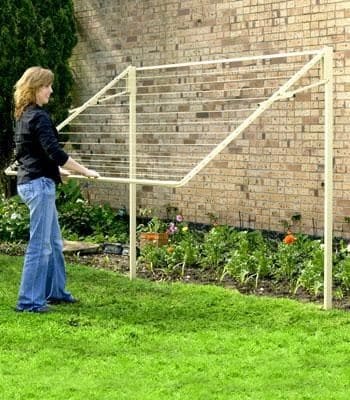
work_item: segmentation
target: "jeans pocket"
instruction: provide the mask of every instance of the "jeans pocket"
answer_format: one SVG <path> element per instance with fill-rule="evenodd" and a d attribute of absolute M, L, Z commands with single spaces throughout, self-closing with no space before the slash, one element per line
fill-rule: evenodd
<path fill-rule="evenodd" d="M 47 195 L 55 195 L 55 183 L 52 179 L 44 177 L 40 179 L 42 179 L 42 184 L 43 192 Z"/>
<path fill-rule="evenodd" d="M 17 187 L 17 191 L 21 199 L 26 203 L 27 203 L 32 199 L 34 195 L 34 191 L 32 182 L 28 182 L 28 183 L 18 185 Z"/>

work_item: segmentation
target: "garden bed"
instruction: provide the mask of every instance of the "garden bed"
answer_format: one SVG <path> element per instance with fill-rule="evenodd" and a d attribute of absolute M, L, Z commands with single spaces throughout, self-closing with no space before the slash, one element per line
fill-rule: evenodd
<path fill-rule="evenodd" d="M 171 273 L 166 272 L 160 268 L 155 268 L 151 271 L 143 265 L 139 265 L 137 271 L 137 277 L 157 282 L 181 282 L 185 284 L 189 283 L 194 284 L 215 285 L 238 291 L 243 294 L 250 295 L 288 298 L 303 302 L 312 302 L 323 306 L 323 295 L 313 296 L 301 288 L 294 294 L 290 292 L 289 288 L 287 283 L 276 283 L 269 280 L 259 280 L 259 284 L 256 288 L 253 281 L 246 285 L 241 285 L 228 276 L 221 280 L 213 270 L 203 270 L 199 268 L 185 268 L 183 275 L 178 270 Z M 99 269 L 102 269 L 129 275 L 129 260 L 128 256 L 116 255 L 99 253 L 101 254 L 69 255 L 65 256 L 68 263 L 77 263 Z M 334 307 L 346 310 L 350 310 L 350 296 L 346 296 L 341 299 L 334 299 L 333 302 Z"/>
<path fill-rule="evenodd" d="M 176 281 L 218 285 L 235 288 L 242 293 L 297 298 L 304 301 L 322 302 L 323 294 L 323 262 L 324 252 L 322 239 L 290 231 L 298 232 L 299 215 L 284 223 L 284 233 L 262 231 L 244 230 L 225 225 L 220 225 L 213 219 L 211 225 L 196 224 L 185 221 L 181 214 L 167 207 L 167 220 L 162 220 L 155 215 L 150 219 L 141 219 L 137 229 L 138 238 L 140 242 L 138 254 L 138 276 L 157 281 Z M 127 274 L 129 269 L 128 261 L 129 247 L 122 243 L 127 243 L 129 239 L 128 221 L 125 209 L 113 210 L 107 205 L 91 205 L 82 198 L 79 188 L 73 181 L 58 189 L 57 203 L 59 207 L 63 237 L 70 240 L 69 247 L 72 251 L 71 255 L 66 254 L 68 260 L 101 268 L 118 271 Z M 0 196 L 0 253 L 11 255 L 23 255 L 28 236 L 28 211 L 17 196 L 8 200 Z M 350 295 L 350 249 L 345 240 L 334 239 L 333 270 L 334 296 L 335 304 L 344 308 L 348 307 Z M 149 245 L 141 240 L 143 233 L 162 234 L 167 235 L 166 244 L 162 245 L 152 239 Z M 86 251 L 100 251 L 100 253 L 85 255 Z M 95 242 L 91 246 L 84 242 Z"/>
<path fill-rule="evenodd" d="M 151 270 L 144 264 L 139 263 L 137 270 L 137 277 L 153 281 L 177 282 L 210 285 L 215 285 L 238 291 L 243 294 L 260 296 L 281 297 L 294 299 L 303 302 L 312 302 L 323 305 L 323 298 L 322 294 L 315 296 L 300 288 L 295 293 L 291 293 L 288 282 L 275 282 L 268 279 L 260 279 L 256 287 L 254 281 L 250 281 L 245 284 L 240 284 L 229 276 L 225 276 L 223 279 L 212 269 L 193 268 L 175 269 L 172 271 L 166 271 L 162 268 L 154 268 Z M 76 244 L 74 250 L 66 253 L 65 256 L 67 263 L 84 265 L 95 268 L 121 273 L 125 275 L 129 275 L 129 259 L 128 255 L 120 255 L 104 253 L 101 251 L 98 253 L 87 253 L 77 251 Z M 23 256 L 26 247 L 24 243 L 0 243 L 0 253 L 11 255 Z M 342 298 L 333 300 L 334 307 L 347 310 L 350 310 L 350 296 L 345 296 Z"/>

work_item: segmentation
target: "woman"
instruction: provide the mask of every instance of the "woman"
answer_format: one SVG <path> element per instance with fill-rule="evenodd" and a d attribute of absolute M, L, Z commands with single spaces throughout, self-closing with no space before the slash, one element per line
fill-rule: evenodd
<path fill-rule="evenodd" d="M 25 311 L 43 313 L 50 311 L 49 303 L 73 303 L 77 301 L 65 288 L 66 282 L 65 265 L 63 255 L 63 248 L 55 201 L 55 185 L 61 182 L 59 166 L 74 171 L 82 175 L 93 178 L 98 178 L 99 174 L 95 171 L 86 168 L 70 157 L 60 146 L 58 140 L 58 133 L 49 115 L 42 107 L 49 102 L 54 76 L 52 71 L 39 67 L 32 67 L 27 69 L 15 85 L 14 98 L 16 126 L 15 132 L 16 152 L 16 158 L 18 162 L 17 187 L 18 193 L 30 210 L 30 238 L 25 257 L 16 311 Z"/>

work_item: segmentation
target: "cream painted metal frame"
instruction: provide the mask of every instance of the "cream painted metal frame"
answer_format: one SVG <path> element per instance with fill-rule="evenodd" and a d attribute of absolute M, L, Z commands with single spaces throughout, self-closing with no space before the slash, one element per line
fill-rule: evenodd
<path fill-rule="evenodd" d="M 324 157 L 325 161 L 324 184 L 325 193 L 324 198 L 324 309 L 332 309 L 332 270 L 333 204 L 333 49 L 328 47 L 319 50 L 249 57 L 245 57 L 197 62 L 141 67 L 130 66 L 81 106 L 73 110 L 68 118 L 56 127 L 60 131 L 68 125 L 88 108 L 124 96 L 128 96 L 128 126 L 129 130 L 128 139 L 129 152 L 128 163 L 128 176 L 124 177 L 103 176 L 97 180 L 114 183 L 129 183 L 130 242 L 130 279 L 134 278 L 136 274 L 136 185 L 145 185 L 175 187 L 184 186 L 206 166 L 260 116 L 277 101 L 290 98 L 303 91 L 307 91 L 319 86 L 324 86 Z M 203 158 L 180 179 L 154 179 L 138 177 L 137 172 L 137 129 L 136 125 L 137 109 L 137 75 L 141 73 L 163 70 L 173 71 L 180 68 L 226 64 L 231 65 L 292 57 L 302 57 L 307 55 L 311 59 L 307 62 L 265 100 L 259 103 L 252 113 L 240 123 Z M 299 80 L 317 65 L 321 67 L 321 77 L 315 82 L 295 88 Z M 124 79 L 126 83 L 125 87 L 114 94 L 108 96 L 108 91 Z M 87 179 L 81 176 L 71 175 L 72 178 Z M 10 170 L 6 170 L 9 175 L 14 174 Z"/>

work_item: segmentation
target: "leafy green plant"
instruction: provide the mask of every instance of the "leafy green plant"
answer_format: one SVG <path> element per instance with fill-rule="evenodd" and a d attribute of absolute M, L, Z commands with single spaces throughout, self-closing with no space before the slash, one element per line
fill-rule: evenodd
<path fill-rule="evenodd" d="M 59 187 L 57 191 L 57 204 L 59 212 L 59 216 L 63 237 L 70 240 L 78 240 L 87 239 L 99 243 L 107 241 L 114 241 L 127 243 L 129 234 L 128 229 L 128 222 L 123 213 L 118 210 L 114 210 L 108 205 L 91 205 L 82 196 L 79 185 L 76 181 L 72 181 Z M 29 213 L 27 207 L 23 204 L 18 195 L 7 200 L 4 196 L 0 196 L 0 241 L 27 241 L 29 237 Z"/>
<path fill-rule="evenodd" d="M 0 254 L 3 254 L 13 256 L 21 256 L 25 253 L 26 247 L 26 243 L 21 241 L 11 242 L 13 241 L 4 241 L 0 240 Z"/>
<path fill-rule="evenodd" d="M 80 186 L 76 180 L 74 179 L 67 179 L 64 184 L 59 184 L 56 190 L 56 205 L 58 209 L 65 206 L 68 202 L 73 203 L 77 201 L 79 199 L 83 199 L 83 197 Z"/>
<path fill-rule="evenodd" d="M 59 213 L 59 220 L 62 227 L 71 232 L 77 233 L 80 237 L 81 236 L 89 235 L 93 233 L 93 229 L 90 223 L 90 214 L 91 208 L 85 200 L 81 199 L 78 199 L 74 202 L 68 202 L 60 208 Z"/>
<path fill-rule="evenodd" d="M 166 248 L 167 254 L 166 261 L 169 269 L 174 269 L 181 266 L 181 275 L 184 275 L 184 271 L 186 267 L 190 267 L 197 266 L 200 258 L 200 249 L 199 244 L 194 235 L 189 234 L 185 237 L 184 237 L 179 241 L 173 244 L 171 244 Z"/>
<path fill-rule="evenodd" d="M 323 248 L 320 245 L 319 241 L 312 241 L 312 251 L 308 254 L 304 263 L 299 277 L 298 277 L 294 291 L 295 294 L 299 287 L 302 287 L 314 296 L 318 296 L 323 290 L 323 276 L 324 254 Z"/>
<path fill-rule="evenodd" d="M 61 226 L 66 238 L 78 237 L 79 238 L 88 238 L 95 242 L 99 242 L 115 240 L 124 243 L 128 241 L 128 223 L 123 211 L 119 210 L 113 210 L 108 204 L 100 205 L 93 205 L 84 199 L 79 185 L 76 180 L 71 179 L 63 185 L 60 185 L 57 191 L 57 205 L 59 212 L 59 218 Z"/>
<path fill-rule="evenodd" d="M 167 231 L 168 227 L 168 223 L 157 215 L 154 215 L 155 211 L 151 208 L 141 208 L 138 210 L 139 218 L 141 221 L 137 227 L 137 232 L 163 233 Z M 167 213 L 170 212 L 170 206 L 167 206 Z"/>
<path fill-rule="evenodd" d="M 0 197 L 0 241 L 24 241 L 28 240 L 29 236 L 29 213 L 27 207 L 23 204 L 18 196 L 13 197 L 10 199 L 6 199 L 2 194 Z"/>
<path fill-rule="evenodd" d="M 168 225 L 165 221 L 162 220 L 158 217 L 156 216 L 152 218 L 145 224 L 139 224 L 137 228 L 138 233 L 139 232 L 146 232 L 163 233 L 167 231 Z"/>
<path fill-rule="evenodd" d="M 334 272 L 334 284 L 340 289 L 342 293 L 344 293 L 348 294 L 350 291 L 350 258 L 348 255 L 347 257 L 343 259 L 336 264 L 335 263 Z"/>
<path fill-rule="evenodd" d="M 183 276 L 185 267 L 196 265 L 200 257 L 199 239 L 197 234 L 189 231 L 188 225 L 184 222 L 181 214 L 173 215 L 173 221 L 167 223 L 156 217 L 151 219 L 146 227 L 143 227 L 142 232 L 151 228 L 151 232 L 155 232 L 155 229 L 160 229 L 164 231 L 169 235 L 168 244 L 164 246 L 146 245 L 141 248 L 141 256 L 140 260 L 145 262 L 152 268 L 162 268 L 170 273 L 179 271 Z M 170 216 L 170 211 L 178 210 L 167 208 L 168 213 Z M 153 250 L 149 247 L 154 247 L 157 248 Z"/>
<path fill-rule="evenodd" d="M 202 246 L 202 253 L 200 263 L 203 267 L 208 268 L 218 269 L 223 267 L 227 261 L 228 255 L 235 244 L 237 239 L 234 229 L 225 225 L 220 226 L 215 226 L 208 232 L 204 236 L 204 240 Z"/>
<path fill-rule="evenodd" d="M 151 272 L 155 268 L 163 268 L 167 267 L 167 255 L 166 246 L 162 246 L 158 247 L 151 244 L 146 244 L 141 250 L 140 256 L 138 260 L 139 263 L 143 263 Z"/>
<path fill-rule="evenodd" d="M 285 281 L 290 283 L 291 287 L 294 286 L 302 270 L 306 258 L 312 249 L 312 241 L 305 235 L 296 235 L 297 240 L 293 243 L 287 244 L 282 241 L 278 243 L 278 246 L 275 255 L 274 277 L 278 281 Z"/>
<path fill-rule="evenodd" d="M 271 275 L 271 270 L 273 263 L 273 259 L 271 249 L 267 241 L 263 236 L 261 232 L 257 231 L 249 232 L 244 231 L 236 233 L 236 247 L 230 252 L 227 264 L 225 266 L 221 278 L 222 280 L 225 275 L 229 275 L 238 280 L 239 283 L 244 284 L 251 280 L 254 280 L 256 288 L 260 279 Z"/>

